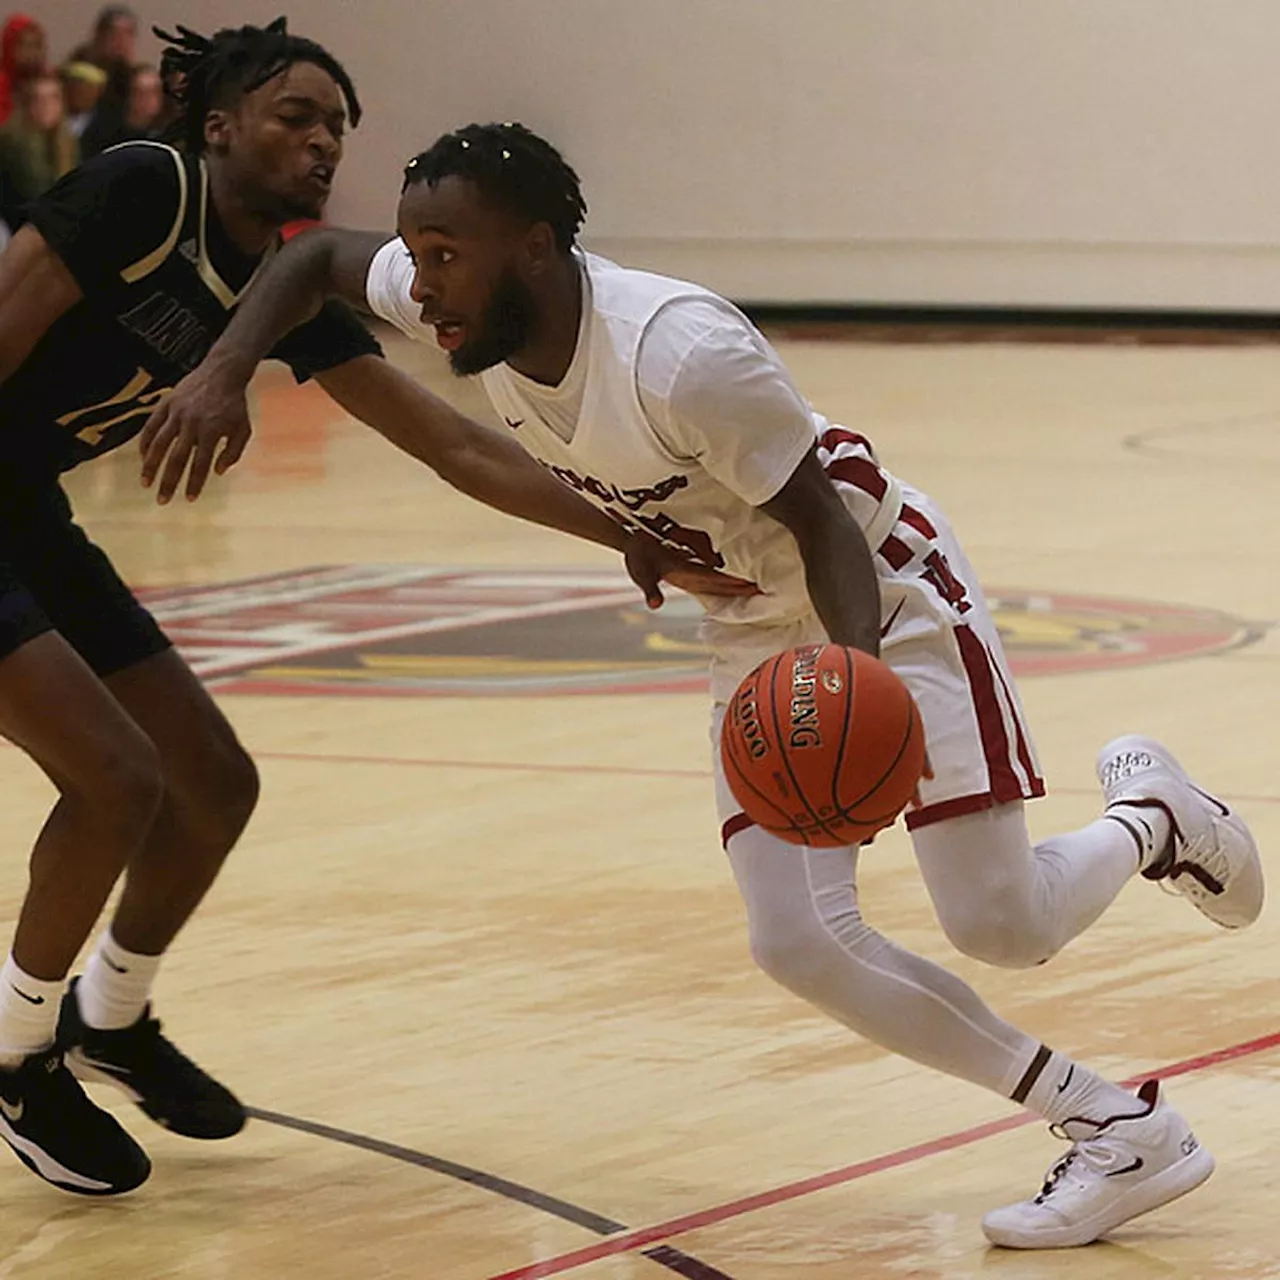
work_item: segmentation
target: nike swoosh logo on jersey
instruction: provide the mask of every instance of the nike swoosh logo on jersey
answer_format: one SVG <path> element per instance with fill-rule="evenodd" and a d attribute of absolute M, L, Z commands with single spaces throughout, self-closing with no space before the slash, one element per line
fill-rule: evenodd
<path fill-rule="evenodd" d="M 1106 1175 L 1108 1177 L 1114 1177 L 1141 1170 L 1144 1166 L 1144 1162 L 1141 1157 L 1135 1157 L 1132 1163 L 1122 1168 L 1109 1171 Z"/>
<path fill-rule="evenodd" d="M 42 1005 L 46 1002 L 44 996 L 31 996 L 11 984 L 11 989 L 18 995 L 27 1002 L 37 1006 Z"/>
<path fill-rule="evenodd" d="M 15 1105 L 0 1097 L 0 1111 L 10 1123 L 17 1124 L 22 1120 L 25 1110 L 25 1101 L 21 1100 Z"/>

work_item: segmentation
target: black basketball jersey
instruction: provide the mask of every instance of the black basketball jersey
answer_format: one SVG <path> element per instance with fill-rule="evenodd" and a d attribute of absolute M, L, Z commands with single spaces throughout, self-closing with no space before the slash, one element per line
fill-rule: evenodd
<path fill-rule="evenodd" d="M 18 371 L 0 386 L 0 484 L 47 479 L 121 445 L 139 432 L 153 408 L 182 377 L 196 367 L 228 323 L 237 304 L 274 249 L 257 258 L 243 254 L 226 236 L 210 197 L 205 162 L 154 142 L 137 142 L 106 151 L 67 175 L 30 207 L 30 221 L 74 276 L 85 296 L 47 331 Z M 363 354 L 380 354 L 379 344 L 347 307 L 331 301 L 314 319 L 293 331 L 271 354 L 289 364 L 299 382 Z"/>

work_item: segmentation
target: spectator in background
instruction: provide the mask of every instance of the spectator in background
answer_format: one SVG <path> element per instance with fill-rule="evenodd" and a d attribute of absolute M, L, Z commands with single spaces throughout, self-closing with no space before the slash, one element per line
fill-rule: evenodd
<path fill-rule="evenodd" d="M 24 14 L 15 14 L 8 18 L 0 32 L 0 124 L 4 124 L 14 112 L 22 85 L 33 78 L 44 74 L 46 65 L 47 43 L 44 29 L 36 20 Z"/>
<path fill-rule="evenodd" d="M 107 81 L 107 75 L 102 69 L 92 63 L 72 61 L 66 64 L 60 69 L 65 104 L 66 122 L 71 132 L 78 138 L 82 137 L 103 95 Z"/>
<path fill-rule="evenodd" d="M 108 5 L 99 10 L 94 24 L 92 38 L 73 52 L 70 61 L 91 63 L 106 73 L 107 83 L 96 112 L 113 127 L 118 126 L 124 114 L 130 90 L 130 77 L 136 58 L 137 20 L 131 9 L 122 5 Z"/>
<path fill-rule="evenodd" d="M 137 20 L 132 10 L 122 5 L 107 5 L 98 12 L 91 40 L 76 49 L 70 60 L 88 62 L 101 68 L 109 74 L 119 74 L 119 87 L 122 98 L 125 90 L 125 73 L 133 66 L 136 56 Z"/>
<path fill-rule="evenodd" d="M 153 66 L 141 64 L 131 69 L 124 109 L 119 114 L 99 108 L 81 136 L 82 158 L 87 159 L 113 146 L 126 142 L 149 139 L 156 136 L 164 107 L 164 94 L 160 74 Z"/>
<path fill-rule="evenodd" d="M 47 73 L 24 81 L 19 91 L 17 108 L 0 130 L 0 216 L 15 232 L 25 219 L 24 206 L 42 194 L 78 163 L 78 143 L 64 120 L 64 103 L 61 83 L 56 76 Z"/>

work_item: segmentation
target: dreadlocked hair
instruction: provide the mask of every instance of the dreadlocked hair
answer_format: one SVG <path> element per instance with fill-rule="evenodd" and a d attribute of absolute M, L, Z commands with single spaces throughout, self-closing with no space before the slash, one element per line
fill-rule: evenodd
<path fill-rule="evenodd" d="M 572 248 L 587 211 L 578 176 L 556 148 L 519 123 L 470 124 L 437 140 L 431 147 L 411 160 L 404 170 L 403 191 L 422 181 L 434 188 L 444 177 L 455 176 L 471 181 L 492 204 L 535 222 L 549 223 L 561 252 Z"/>
<path fill-rule="evenodd" d="M 362 110 L 351 79 L 341 63 L 319 44 L 287 32 L 287 19 L 281 16 L 263 28 L 247 26 L 219 30 L 210 38 L 179 25 L 175 34 L 156 27 L 152 31 L 168 45 L 161 58 L 161 75 L 167 92 L 181 107 L 164 138 L 192 155 L 205 151 L 205 119 L 211 110 L 227 108 L 299 61 L 313 63 L 329 74 L 341 89 L 352 125 L 358 125 Z"/>

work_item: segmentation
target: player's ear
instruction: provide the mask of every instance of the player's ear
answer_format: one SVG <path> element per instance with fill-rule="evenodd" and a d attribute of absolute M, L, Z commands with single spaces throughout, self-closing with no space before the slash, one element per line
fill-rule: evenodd
<path fill-rule="evenodd" d="M 231 116 L 227 110 L 215 109 L 207 113 L 204 124 L 204 135 L 206 146 L 210 151 L 218 152 L 226 150 L 229 144 Z"/>
<path fill-rule="evenodd" d="M 558 250 L 553 229 L 548 222 L 537 222 L 530 227 L 525 237 L 525 252 L 531 274 L 543 274 L 558 256 Z"/>

